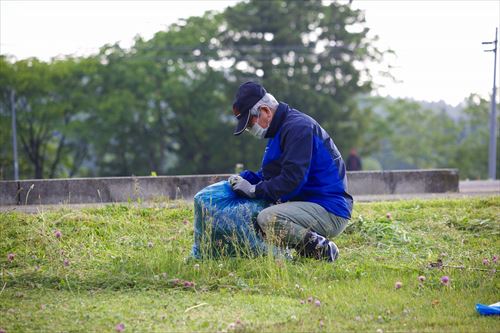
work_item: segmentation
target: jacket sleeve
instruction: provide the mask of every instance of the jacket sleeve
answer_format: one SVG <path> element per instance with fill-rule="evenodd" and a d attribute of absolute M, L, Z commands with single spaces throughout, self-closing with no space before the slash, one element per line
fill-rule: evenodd
<path fill-rule="evenodd" d="M 257 184 L 258 183 L 263 180 L 262 171 L 260 170 L 256 173 L 252 171 L 248 170 L 245 170 L 239 174 L 240 176 L 249 182 L 253 185 Z"/>
<path fill-rule="evenodd" d="M 307 181 L 312 158 L 313 146 L 313 129 L 310 127 L 298 127 L 290 130 L 283 134 L 282 141 L 282 162 L 281 171 L 279 175 L 268 180 L 264 180 L 256 185 L 256 197 L 268 199 L 275 201 L 285 202 L 296 196 Z"/>

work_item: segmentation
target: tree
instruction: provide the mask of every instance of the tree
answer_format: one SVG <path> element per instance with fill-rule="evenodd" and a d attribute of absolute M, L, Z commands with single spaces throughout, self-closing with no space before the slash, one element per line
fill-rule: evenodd
<path fill-rule="evenodd" d="M 89 139 L 91 157 L 89 163 L 94 166 L 96 175 L 110 176 L 147 175 L 153 171 L 160 172 L 165 171 L 165 157 L 169 151 L 170 136 L 168 127 L 169 121 L 165 105 L 156 100 L 158 91 L 154 77 L 151 73 L 158 69 L 155 63 L 132 55 L 128 53 L 117 45 L 108 45 L 102 48 L 97 58 L 101 62 L 96 74 L 89 83 L 93 90 L 92 97 L 94 101 L 93 107 L 90 111 L 86 123 L 93 131 L 93 136 Z"/>
<path fill-rule="evenodd" d="M 155 62 L 158 69 L 150 74 L 157 83 L 156 103 L 164 105 L 169 122 L 168 126 L 174 162 L 169 164 L 169 173 L 181 174 L 190 173 L 210 173 L 233 172 L 236 163 L 244 160 L 245 156 L 252 156 L 251 162 L 245 161 L 248 167 L 257 168 L 260 164 L 260 154 L 262 150 L 257 150 L 256 146 L 263 148 L 263 143 L 251 139 L 247 141 L 236 140 L 232 134 L 234 126 L 234 119 L 230 111 L 234 92 L 227 79 L 232 70 L 220 64 L 220 41 L 217 37 L 225 23 L 223 14 L 207 13 L 201 17 L 193 17 L 169 27 L 167 31 L 158 33 L 149 41 L 138 40 L 133 49 L 134 57 Z M 256 151 L 250 155 L 249 150 Z"/>
<path fill-rule="evenodd" d="M 487 178 L 489 132 L 489 102 L 474 94 L 466 99 L 458 113 L 458 119 L 453 119 L 445 109 L 435 109 L 424 107 L 426 103 L 403 99 L 379 98 L 370 98 L 365 101 L 376 112 L 376 120 L 373 127 L 369 129 L 366 141 L 381 142 L 375 152 L 368 156 L 379 161 L 383 169 L 447 168 L 458 168 L 461 179 L 482 179 Z M 500 167 L 497 163 L 497 170 L 500 171 Z"/>
<path fill-rule="evenodd" d="M 313 116 L 333 135 L 341 151 L 357 145 L 365 138 L 360 134 L 370 127 L 372 115 L 369 111 L 358 107 L 354 96 L 371 90 L 371 80 L 364 62 L 380 60 L 382 55 L 367 37 L 362 13 L 335 2 L 327 5 L 319 0 L 309 1 L 245 1 L 219 14 L 209 12 L 200 17 L 192 17 L 171 26 L 147 41 L 137 38 L 131 49 L 123 49 L 116 44 L 104 45 L 97 55 L 84 58 L 70 58 L 46 63 L 31 59 L 7 64 L 0 80 L 13 83 L 8 86 L 16 90 L 19 113 L 19 134 L 25 159 L 31 162 L 30 170 L 37 178 L 81 175 L 108 176 L 178 173 L 207 173 L 232 172 L 236 163 L 241 162 L 253 169 L 258 167 L 265 142 L 247 136 L 243 139 L 232 135 L 235 121 L 230 110 L 234 94 L 239 84 L 248 79 L 259 79 L 278 99 L 283 100 Z M 4 88 L 1 117 L 8 118 L 8 92 Z"/>
<path fill-rule="evenodd" d="M 208 66 L 209 59 L 206 49 L 202 58 L 196 51 L 211 40 L 217 31 L 217 17 L 209 13 L 204 16 L 190 18 L 181 25 L 174 24 L 165 32 L 159 32 L 149 42 L 138 38 L 130 51 L 124 50 L 115 45 L 103 47 L 99 56 L 102 66 L 99 74 L 100 80 L 97 84 L 97 108 L 89 121 L 96 130 L 93 147 L 94 155 L 103 157 L 95 162 L 99 174 L 110 175 L 148 174 L 152 171 L 159 173 L 180 173 L 219 172 L 228 162 L 220 149 L 227 141 L 221 134 L 226 122 L 222 115 L 226 105 L 223 75 Z"/>
<path fill-rule="evenodd" d="M 201 17 L 193 17 L 172 26 L 165 32 L 158 32 L 151 41 L 136 43 L 135 48 L 135 55 L 140 58 L 153 59 L 160 68 L 153 74 L 158 86 L 157 103 L 165 105 L 169 120 L 169 129 L 172 140 L 172 149 L 175 155 L 175 163 L 171 164 L 169 172 L 178 174 L 193 173 L 213 173 L 229 171 L 234 160 L 237 156 L 229 155 L 221 148 L 226 146 L 230 137 L 230 125 L 225 111 L 229 109 L 225 93 L 226 86 L 223 72 L 211 67 L 216 55 L 215 38 L 222 23 L 222 15 L 209 12 Z"/>
<path fill-rule="evenodd" d="M 84 109 L 88 103 L 87 95 L 84 88 L 85 66 L 91 61 L 68 58 L 63 60 L 50 63 L 41 62 L 36 59 L 29 59 L 11 63 L 3 58 L 0 75 L 6 83 L 2 89 L 3 98 L 1 103 L 4 110 L 11 108 L 11 99 L 7 97 L 13 92 L 17 113 L 17 128 L 19 148 L 25 154 L 20 154 L 21 175 L 26 178 L 30 172 L 36 178 L 64 176 L 72 173 L 65 169 L 75 169 L 75 152 L 79 151 L 74 149 L 78 144 L 75 134 L 81 134 L 74 120 L 80 110 Z"/>
<path fill-rule="evenodd" d="M 325 5 L 323 1 L 248 1 L 229 8 L 224 12 L 228 27 L 221 33 L 221 43 L 224 47 L 223 56 L 234 63 L 232 74 L 234 91 L 238 83 L 248 79 L 258 79 L 280 99 L 313 116 L 327 131 L 333 135 L 338 146 L 344 151 L 359 144 L 360 135 L 365 131 L 370 114 L 358 108 L 355 98 L 358 94 L 366 93 L 371 90 L 372 84 L 366 64 L 371 61 L 380 61 L 383 55 L 367 36 L 368 28 L 364 27 L 364 17 L 362 12 L 345 5 L 335 2 Z"/>
<path fill-rule="evenodd" d="M 63 176 L 68 176 L 68 169 L 75 168 L 74 149 L 76 142 L 76 133 L 81 134 L 74 118 L 78 117 L 77 113 L 86 107 L 88 99 L 83 86 L 82 79 L 85 74 L 84 64 L 89 60 L 67 59 L 51 63 L 46 63 L 31 59 L 11 63 L 6 61 L 1 68 L 10 68 L 12 79 L 3 87 L 2 107 L 10 109 L 10 99 L 6 97 L 13 91 L 17 112 L 17 124 L 19 148 L 25 154 L 20 154 L 21 166 L 21 173 L 25 178 L 30 172 L 36 178 Z M 2 72 L 2 77 L 6 77 L 6 72 Z"/>
<path fill-rule="evenodd" d="M 456 166 L 460 169 L 461 178 L 478 179 L 486 179 L 488 176 L 488 159 L 489 137 L 489 122 L 490 102 L 475 94 L 471 94 L 465 101 L 465 105 L 462 112 L 463 116 L 459 120 L 460 131 L 457 146 L 456 154 L 453 161 Z M 497 153 L 496 174 L 500 175 L 500 139 L 497 134 Z M 500 122 L 500 114 L 497 117 L 497 123 Z"/>
<path fill-rule="evenodd" d="M 384 169 L 408 169 L 453 167 L 453 159 L 456 149 L 455 143 L 458 136 L 458 125 L 443 110 L 439 111 L 425 108 L 418 102 L 404 99 L 374 98 L 378 120 L 374 123 L 378 124 L 377 128 L 371 128 L 371 138 L 378 138 L 381 143 L 379 151 L 373 155 L 381 164 Z"/>
<path fill-rule="evenodd" d="M 14 173 L 13 162 L 13 154 L 11 124 L 12 121 L 11 116 L 11 100 L 13 91 L 15 84 L 15 73 L 13 67 L 6 56 L 0 56 L 0 94 L 1 98 L 0 103 L 0 179 L 6 179 L 13 178 Z M 20 164 L 21 168 L 24 164 Z"/>

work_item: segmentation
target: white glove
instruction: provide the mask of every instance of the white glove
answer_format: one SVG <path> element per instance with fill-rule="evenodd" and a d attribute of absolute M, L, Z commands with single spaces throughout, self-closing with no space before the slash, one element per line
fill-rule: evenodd
<path fill-rule="evenodd" d="M 237 175 L 231 175 L 228 179 L 229 184 L 234 188 L 234 186 L 244 180 L 241 176 Z"/>
<path fill-rule="evenodd" d="M 247 180 L 243 179 L 242 180 L 235 184 L 232 188 L 238 195 L 245 197 L 251 198 L 255 198 L 255 185 L 250 184 Z"/>

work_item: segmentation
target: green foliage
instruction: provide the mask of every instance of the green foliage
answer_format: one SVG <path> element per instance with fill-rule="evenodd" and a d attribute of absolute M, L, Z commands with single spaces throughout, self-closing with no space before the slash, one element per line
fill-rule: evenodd
<path fill-rule="evenodd" d="M 367 243 L 375 244 L 378 246 L 388 246 L 397 245 L 401 246 L 410 243 L 408 233 L 402 223 L 390 219 L 385 217 L 381 217 L 375 220 L 370 221 L 366 221 L 362 215 L 361 215 L 349 225 L 345 233 L 351 234 L 355 233 L 364 238 Z"/>
<path fill-rule="evenodd" d="M 365 136 L 364 141 L 370 143 L 375 149 L 371 154 L 361 149 L 362 155 L 367 155 L 377 160 L 383 169 L 458 168 L 461 179 L 483 179 L 487 177 L 489 134 L 489 122 L 490 102 L 476 95 L 471 95 L 464 102 L 455 120 L 444 110 L 437 110 L 424 107 L 421 103 L 405 99 L 375 98 L 368 99 L 363 101 L 369 109 L 376 110 L 373 125 Z M 497 135 L 497 157 L 500 152 L 498 145 L 500 139 Z M 500 163 L 497 163 L 497 173 L 500 172 Z"/>
<path fill-rule="evenodd" d="M 118 176 L 159 174 L 231 173 L 240 162 L 248 169 L 258 169 L 265 143 L 247 135 L 233 137 L 234 120 L 230 111 L 235 89 L 245 80 L 258 80 L 280 100 L 313 116 L 332 136 L 344 156 L 353 147 L 357 148 L 367 169 L 459 168 L 461 178 L 478 179 L 487 177 L 489 102 L 473 94 L 465 101 L 458 117 L 452 118 L 445 109 L 435 110 L 412 100 L 369 97 L 373 84 L 367 65 L 371 62 L 380 63 L 389 51 L 378 51 L 375 40 L 368 38 L 363 12 L 336 1 L 243 1 L 221 13 L 208 12 L 200 17 L 192 17 L 172 25 L 149 40 L 138 38 L 130 49 L 122 49 L 118 44 L 104 45 L 97 55 L 81 58 L 69 58 L 44 62 L 34 59 L 16 61 L 0 55 L 0 179 L 12 179 L 11 108 L 12 92 L 17 112 L 18 149 L 21 178 L 44 178 L 86 176 Z M 500 175 L 500 162 L 496 172 Z M 500 141 L 497 146 L 500 157 Z"/>
<path fill-rule="evenodd" d="M 352 10 L 349 6 L 333 2 L 326 6 L 322 1 L 249 1 L 227 9 L 225 15 L 228 25 L 222 33 L 222 44 L 229 48 L 227 57 L 234 62 L 236 84 L 249 79 L 259 80 L 279 99 L 312 116 L 331 134 L 342 151 L 346 151 L 357 144 L 359 139 L 369 123 L 369 115 L 365 111 L 358 108 L 355 98 L 359 94 L 369 92 L 372 85 L 366 65 L 372 61 L 381 61 L 382 53 L 374 47 L 374 42 L 367 37 L 368 28 L 364 27 L 364 15 L 360 10 Z M 259 13 L 257 19 L 248 13 Z"/>
<path fill-rule="evenodd" d="M 498 319 L 481 317 L 474 312 L 475 303 L 495 303 L 500 282 L 497 271 L 499 265 L 490 261 L 500 247 L 498 232 L 498 210 L 500 196 L 488 198 L 370 203 L 356 204 L 350 227 L 335 240 L 340 250 L 340 259 L 333 264 L 307 259 L 289 261 L 270 256 L 254 258 L 221 258 L 217 260 L 185 261 L 193 241 L 193 207 L 184 203 L 159 202 L 144 209 L 133 204 L 111 205 L 93 209 L 44 211 L 32 215 L 13 212 L 0 214 L 0 234 L 4 236 L 0 248 L 0 327 L 7 331 L 111 331 L 121 321 L 129 331 L 209 331 L 224 330 L 239 319 L 238 329 L 251 332 L 298 331 L 390 331 L 403 329 L 409 331 L 496 331 Z M 440 278 L 445 275 L 451 277 L 449 286 L 441 285 Z M 442 260 L 442 269 L 428 267 L 438 259 Z M 307 302 L 308 297 L 320 300 L 320 307 Z M 395 290 L 395 281 L 402 281 L 403 287 Z M 419 284 L 418 275 L 425 275 L 426 281 Z M 14 261 L 8 261 L 8 253 L 15 253 Z M 485 257 L 490 260 L 488 266 L 481 263 Z M 54 236 L 57 229 L 62 235 L 59 239 Z"/>
<path fill-rule="evenodd" d="M 130 49 L 122 49 L 116 44 L 103 46 L 97 55 L 78 59 L 69 58 L 45 63 L 35 59 L 11 61 L 2 56 L 0 69 L 2 122 L 1 146 L 3 178 L 10 178 L 11 152 L 9 145 L 10 91 L 16 92 L 20 144 L 21 177 L 47 177 L 148 175 L 153 170 L 159 174 L 210 173 L 231 172 L 238 162 L 253 170 L 259 166 L 264 142 L 245 136 L 235 138 L 232 134 L 234 120 L 230 111 L 236 87 L 246 79 L 261 80 L 276 97 L 313 116 L 332 134 L 341 150 L 347 150 L 354 142 L 358 143 L 361 134 L 370 122 L 368 113 L 358 108 L 354 98 L 357 94 L 370 92 L 371 80 L 365 65 L 371 61 L 381 61 L 382 54 L 367 37 L 363 14 L 345 4 L 316 1 L 252 1 L 240 3 L 222 13 L 208 12 L 200 17 L 192 17 L 172 25 L 149 40 L 138 38 Z"/>
<path fill-rule="evenodd" d="M 20 173 L 26 178 L 52 178 L 56 176 L 70 176 L 78 169 L 83 159 L 81 155 L 85 155 L 85 128 L 81 114 L 81 110 L 86 110 L 89 106 L 86 87 L 86 77 L 94 71 L 95 65 L 91 59 L 67 59 L 50 63 L 41 62 L 36 59 L 30 59 L 18 61 L 13 64 L 2 57 L 1 62 L 0 80 L 6 83 L 0 87 L 0 93 L 2 97 L 0 101 L 1 117 L 8 121 L 2 121 L 4 133 L 9 134 L 2 137 L 3 142 L 8 143 L 9 151 L 2 150 L 1 153 L 11 157 L 12 148 L 10 144 L 11 134 L 10 124 L 11 120 L 10 113 L 12 106 L 11 94 L 13 94 L 16 113 L 18 140 L 18 148 L 20 152 Z"/>
<path fill-rule="evenodd" d="M 461 132 L 457 144 L 457 151 L 453 161 L 460 169 L 463 178 L 476 179 L 487 179 L 488 173 L 489 125 L 491 102 L 484 99 L 476 95 L 470 95 L 466 101 L 466 105 L 463 111 L 464 115 L 459 124 Z M 497 133 L 496 140 L 497 138 L 497 165 L 496 174 L 500 176 L 500 137 Z M 497 105 L 497 129 L 500 122 L 500 105 Z"/>

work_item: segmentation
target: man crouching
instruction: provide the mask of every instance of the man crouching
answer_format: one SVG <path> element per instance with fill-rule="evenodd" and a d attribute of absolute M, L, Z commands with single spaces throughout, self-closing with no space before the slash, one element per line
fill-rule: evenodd
<path fill-rule="evenodd" d="M 331 238 L 336 237 L 345 229 L 351 216 L 353 199 L 347 192 L 347 181 L 345 164 L 332 139 L 314 119 L 282 102 L 279 102 L 258 83 L 246 82 L 239 87 L 233 105 L 233 112 L 238 121 L 234 135 L 239 135 L 246 131 L 260 139 L 268 139 L 260 170 L 256 172 L 245 170 L 237 177 L 230 178 L 233 190 L 243 197 L 265 199 L 277 203 L 259 212 L 257 222 L 266 235 L 272 234 L 278 235 L 285 245 L 296 249 L 300 255 L 333 262 L 338 258 L 339 250 Z"/>

